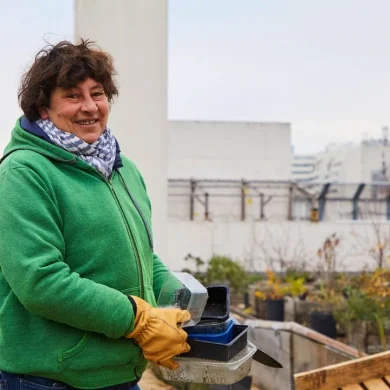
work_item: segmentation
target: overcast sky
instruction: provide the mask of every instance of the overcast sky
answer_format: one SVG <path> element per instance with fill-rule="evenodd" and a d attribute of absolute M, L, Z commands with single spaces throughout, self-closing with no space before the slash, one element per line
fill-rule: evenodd
<path fill-rule="evenodd" d="M 381 133 L 381 127 L 390 123 L 390 0 L 170 0 L 169 13 L 169 117 L 173 119 L 195 119 L 291 122 L 292 126 L 292 141 L 296 152 L 317 152 L 330 142 L 360 141 L 365 134 L 378 137 Z M 1 114 L 0 149 L 4 147 L 9 137 L 9 132 L 19 114 L 17 103 L 17 88 L 20 76 L 35 54 L 44 44 L 44 36 L 51 42 L 73 38 L 73 0 L 0 0 L 1 13 L 0 39 L 2 93 L 0 94 Z"/>

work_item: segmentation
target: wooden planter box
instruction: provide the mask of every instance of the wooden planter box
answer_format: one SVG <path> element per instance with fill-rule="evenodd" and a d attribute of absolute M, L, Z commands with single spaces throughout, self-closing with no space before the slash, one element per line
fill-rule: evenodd
<path fill-rule="evenodd" d="M 294 375 L 296 386 L 296 390 L 360 390 L 364 389 L 373 390 L 381 390 L 390 389 L 390 351 L 383 353 L 329 366 L 319 369 Z"/>

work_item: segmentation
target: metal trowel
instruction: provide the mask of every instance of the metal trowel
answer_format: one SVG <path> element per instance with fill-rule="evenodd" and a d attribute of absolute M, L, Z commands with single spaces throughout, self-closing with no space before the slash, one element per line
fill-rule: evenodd
<path fill-rule="evenodd" d="M 259 349 L 257 349 L 257 350 L 253 356 L 253 359 L 258 362 L 264 365 L 275 368 L 283 368 L 283 367 L 280 363 L 264 352 Z"/>

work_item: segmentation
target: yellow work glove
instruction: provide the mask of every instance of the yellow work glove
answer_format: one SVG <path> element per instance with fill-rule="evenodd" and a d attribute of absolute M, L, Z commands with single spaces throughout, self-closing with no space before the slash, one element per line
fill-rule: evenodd
<path fill-rule="evenodd" d="M 131 296 L 130 298 L 136 305 L 136 314 L 135 323 L 133 331 L 127 334 L 125 338 L 134 338 L 143 352 L 146 359 L 173 370 L 178 368 L 178 363 L 172 360 L 173 357 L 189 351 L 190 347 L 187 343 L 187 333 L 181 329 L 181 324 L 190 320 L 191 316 L 189 311 L 170 308 L 155 308 L 139 297 Z"/>

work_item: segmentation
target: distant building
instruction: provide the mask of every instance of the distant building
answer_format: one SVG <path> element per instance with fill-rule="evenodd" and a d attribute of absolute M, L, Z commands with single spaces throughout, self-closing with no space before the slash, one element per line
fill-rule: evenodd
<path fill-rule="evenodd" d="M 291 177 L 293 181 L 300 182 L 310 182 L 318 180 L 319 176 L 317 170 L 317 155 L 295 155 L 293 157 Z"/>
<path fill-rule="evenodd" d="M 315 158 L 306 156 L 294 156 L 291 177 L 319 200 L 322 194 L 323 199 L 328 200 L 326 210 L 320 212 L 322 218 L 333 220 L 338 219 L 356 219 L 389 218 L 390 212 L 390 205 L 387 200 L 390 195 L 390 185 L 386 185 L 390 178 L 390 145 L 385 135 L 382 139 L 367 139 L 358 144 L 349 143 L 341 144 L 332 144 L 326 147 L 324 151 L 317 154 Z M 294 204 L 294 216 L 299 219 L 306 219 L 311 206 L 302 195 Z M 310 170 L 312 164 L 315 169 Z"/>
<path fill-rule="evenodd" d="M 253 180 L 290 180 L 290 176 L 292 160 L 291 141 L 291 128 L 289 123 L 201 121 L 175 121 L 169 121 L 170 132 L 169 149 L 169 164 L 168 177 L 185 179 L 190 178 L 198 179 Z"/>
<path fill-rule="evenodd" d="M 323 152 L 321 152 L 316 155 L 297 155 L 293 157 L 292 169 L 291 176 L 292 180 L 310 182 L 328 182 L 332 183 L 337 182 L 347 183 L 374 182 L 385 182 L 389 180 L 390 176 L 390 172 L 388 172 L 390 165 L 390 145 L 386 139 L 372 139 L 365 140 L 358 144 L 349 143 L 328 145 Z"/>

